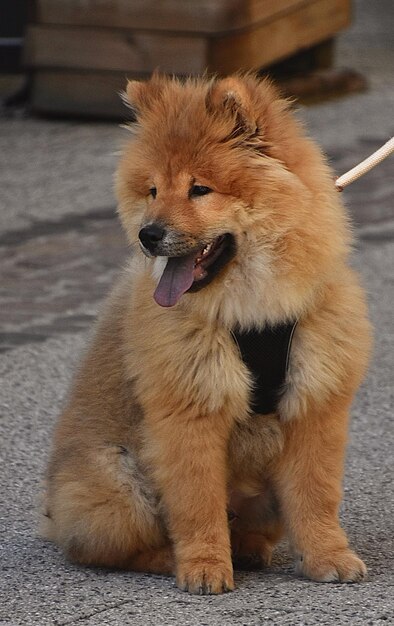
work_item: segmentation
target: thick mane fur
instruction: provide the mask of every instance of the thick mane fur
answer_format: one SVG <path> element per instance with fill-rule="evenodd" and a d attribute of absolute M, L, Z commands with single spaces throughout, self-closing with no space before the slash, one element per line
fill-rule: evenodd
<path fill-rule="evenodd" d="M 350 235 L 345 213 L 334 188 L 332 175 L 320 151 L 305 135 L 302 127 L 289 109 L 289 104 L 268 80 L 260 80 L 251 75 L 220 80 L 188 79 L 184 81 L 155 75 L 149 83 L 130 82 L 127 91 L 130 102 L 137 112 L 138 123 L 135 139 L 125 151 L 117 181 L 120 215 L 132 241 L 136 240 L 146 206 L 146 198 L 152 177 L 156 174 L 169 186 L 175 185 L 177 177 L 183 173 L 194 178 L 201 178 L 231 201 L 232 215 L 218 207 L 218 228 L 225 223 L 239 230 L 239 254 L 222 282 L 222 289 L 208 287 L 196 297 L 186 294 L 179 306 L 198 308 L 213 319 L 219 317 L 229 326 L 238 321 L 245 325 L 272 322 L 299 315 L 314 299 L 324 283 L 338 275 L 347 253 Z M 173 206 L 178 202 L 175 187 L 168 201 Z M 194 224 L 183 224 L 186 230 L 195 228 Z"/>

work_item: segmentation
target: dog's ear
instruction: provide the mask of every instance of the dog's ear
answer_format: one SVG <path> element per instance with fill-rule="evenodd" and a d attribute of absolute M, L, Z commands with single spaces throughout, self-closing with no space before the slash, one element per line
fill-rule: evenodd
<path fill-rule="evenodd" d="M 126 105 L 131 108 L 136 118 L 138 118 L 144 111 L 152 108 L 154 101 L 159 98 L 166 79 L 155 72 L 149 81 L 141 82 L 143 81 L 132 80 L 128 81 L 126 91 L 122 97 Z"/>
<path fill-rule="evenodd" d="M 229 77 L 214 82 L 210 88 L 207 95 L 206 103 L 208 110 L 229 116 L 234 120 L 234 130 L 236 134 L 256 135 L 258 129 L 256 117 L 253 106 L 252 95 L 249 91 L 247 86 L 241 78 L 235 77 Z"/>
<path fill-rule="evenodd" d="M 122 94 L 122 98 L 125 104 L 130 108 L 131 108 L 135 116 L 137 116 L 140 110 L 142 104 L 144 100 L 144 85 L 142 82 L 134 80 L 129 80 L 127 84 L 126 91 Z"/>

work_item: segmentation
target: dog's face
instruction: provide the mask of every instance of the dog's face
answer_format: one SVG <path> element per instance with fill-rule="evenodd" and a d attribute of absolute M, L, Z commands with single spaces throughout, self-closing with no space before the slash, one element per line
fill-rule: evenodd
<path fill-rule="evenodd" d="M 304 274 L 308 273 L 308 280 L 321 270 L 331 246 L 324 240 L 336 226 L 326 210 L 314 209 L 313 191 L 305 184 L 308 165 L 317 158 L 323 194 L 327 186 L 327 176 L 316 149 L 302 138 L 285 102 L 280 100 L 272 86 L 252 78 L 230 78 L 219 81 L 187 81 L 182 84 L 176 80 L 155 76 L 148 83 L 130 82 L 126 96 L 136 112 L 138 123 L 135 127 L 135 139 L 126 150 L 119 169 L 117 183 L 121 218 L 132 243 L 139 243 L 142 253 L 152 259 L 153 273 L 158 282 L 154 297 L 159 306 L 174 306 L 186 292 L 202 292 L 209 286 L 226 288 L 233 280 L 239 287 L 242 282 L 250 295 L 253 289 L 263 289 L 263 283 L 278 280 L 284 274 L 296 283 L 305 281 Z M 316 173 L 316 162 L 310 174 Z"/>
<path fill-rule="evenodd" d="M 187 171 L 183 168 L 174 175 L 163 175 L 158 169 L 153 179 L 148 205 L 143 213 L 138 236 L 142 251 L 148 257 L 157 257 L 154 268 L 159 280 L 154 296 L 157 303 L 164 307 L 174 306 L 185 291 L 194 292 L 204 288 L 223 271 L 236 253 L 236 224 L 232 224 L 231 215 L 232 210 L 231 201 L 218 191 L 213 179 L 201 174 L 196 178 L 192 168 Z"/>

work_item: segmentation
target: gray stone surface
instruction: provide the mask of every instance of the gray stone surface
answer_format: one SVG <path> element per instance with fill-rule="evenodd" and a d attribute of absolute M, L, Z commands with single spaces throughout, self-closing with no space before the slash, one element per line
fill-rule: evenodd
<path fill-rule="evenodd" d="M 361 585 L 320 585 L 296 578 L 286 545 L 279 550 L 272 568 L 262 573 L 236 573 L 237 591 L 221 597 L 192 597 L 177 590 L 172 579 L 137 574 L 84 569 L 68 564 L 56 548 L 37 537 L 37 516 L 40 487 L 52 430 L 99 305 L 128 251 L 114 213 L 112 178 L 118 147 L 125 133 L 115 125 L 14 118 L 0 120 L 0 464 L 0 626 L 42 626 L 54 624 L 121 625 L 194 625 L 323 624 L 377 625 L 394 623 L 393 528 L 393 484 L 392 371 L 394 346 L 393 301 L 394 224 L 392 158 L 343 193 L 356 226 L 357 244 L 353 260 L 368 290 L 371 315 L 375 328 L 375 351 L 369 374 L 354 403 L 345 484 L 345 495 L 341 516 L 353 544 L 369 566 L 369 580 Z M 339 175 L 393 134 L 394 87 L 391 82 L 394 52 L 391 42 L 393 9 L 391 0 L 374 3 L 358 0 L 355 26 L 339 40 L 337 63 L 365 71 L 371 86 L 369 92 L 300 110 L 312 134 L 321 142 Z"/>
<path fill-rule="evenodd" d="M 26 119 L 22 117 L 16 117 L 12 119 L 0 119 L 1 150 L 0 155 L 0 169 L 2 173 L 0 227 L 1 231 L 8 231 L 12 229 L 26 228 L 43 219 L 54 220 L 61 218 L 66 213 L 75 213 L 82 214 L 90 210 L 108 209 L 113 206 L 112 177 L 116 162 L 115 152 L 119 149 L 119 140 L 122 134 L 116 124 L 89 124 L 72 121 L 47 121 L 40 119 Z"/>

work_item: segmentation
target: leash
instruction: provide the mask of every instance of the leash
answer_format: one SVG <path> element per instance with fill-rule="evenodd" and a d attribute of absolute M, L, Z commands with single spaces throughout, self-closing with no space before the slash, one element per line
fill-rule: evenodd
<path fill-rule="evenodd" d="M 347 186 L 365 174 L 389 156 L 394 152 L 394 136 L 380 148 L 367 158 L 350 170 L 335 180 L 336 190 L 341 191 Z"/>

